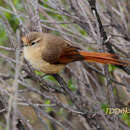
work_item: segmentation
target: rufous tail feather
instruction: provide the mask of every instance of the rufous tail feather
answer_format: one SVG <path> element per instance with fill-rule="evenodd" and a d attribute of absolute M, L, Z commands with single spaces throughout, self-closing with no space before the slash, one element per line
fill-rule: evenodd
<path fill-rule="evenodd" d="M 87 62 L 96 62 L 104 64 L 109 64 L 120 65 L 125 66 L 129 64 L 130 64 L 130 62 L 124 61 L 119 59 L 118 56 L 114 55 L 116 54 L 104 53 L 92 52 L 88 52 L 80 51 L 80 55 L 82 55 L 85 59 Z"/>

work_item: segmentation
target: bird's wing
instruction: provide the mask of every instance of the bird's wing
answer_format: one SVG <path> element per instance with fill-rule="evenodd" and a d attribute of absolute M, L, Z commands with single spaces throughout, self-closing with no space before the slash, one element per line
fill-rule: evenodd
<path fill-rule="evenodd" d="M 74 61 L 81 60 L 84 58 L 79 54 L 78 49 L 79 51 L 79 48 L 72 45 L 70 45 L 68 41 L 62 39 L 62 38 L 51 35 L 51 36 L 49 35 L 45 37 L 47 38 L 45 40 L 44 38 L 46 45 L 44 46 L 46 46 L 44 50 L 43 51 L 42 56 L 43 60 L 44 60 L 52 64 L 66 64 Z"/>
<path fill-rule="evenodd" d="M 67 44 L 67 46 L 63 49 L 62 53 L 59 58 L 59 63 L 62 64 L 66 64 L 70 63 L 74 61 L 79 61 L 84 59 L 84 57 L 80 55 L 79 50 L 80 48 L 73 46 L 69 44 Z"/>

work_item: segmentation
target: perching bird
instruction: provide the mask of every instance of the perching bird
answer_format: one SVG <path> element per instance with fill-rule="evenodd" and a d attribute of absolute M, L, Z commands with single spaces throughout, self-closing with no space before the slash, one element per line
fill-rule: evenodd
<path fill-rule="evenodd" d="M 55 74 L 59 72 L 68 64 L 75 61 L 80 61 L 84 60 L 88 62 L 96 62 L 106 64 L 122 65 L 122 66 L 130 64 L 129 62 L 120 60 L 119 61 L 118 56 L 115 55 L 110 53 L 91 52 L 88 52 L 84 51 L 79 48 L 72 45 L 71 44 L 70 42 L 66 40 L 61 37 L 48 33 L 34 32 L 30 32 L 32 33 L 29 33 L 25 36 L 22 37 L 23 45 L 24 43 L 24 48 L 23 53 L 24 51 L 24 57 L 35 69 L 43 72 L 47 74 Z"/>

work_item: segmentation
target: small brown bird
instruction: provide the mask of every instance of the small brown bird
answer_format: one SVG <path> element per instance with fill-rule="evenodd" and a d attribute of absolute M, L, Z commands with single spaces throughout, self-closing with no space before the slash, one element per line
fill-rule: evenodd
<path fill-rule="evenodd" d="M 61 37 L 56 36 L 52 34 L 46 33 L 36 32 L 32 32 L 26 35 L 27 36 L 22 37 L 22 39 L 24 46 L 24 57 L 34 68 L 47 74 L 54 74 L 59 72 L 64 68 L 66 64 L 76 61 L 80 61 L 84 60 L 88 62 L 96 62 L 106 64 L 122 65 L 122 66 L 130 64 L 129 62 L 120 60 L 117 58 L 119 57 L 113 54 L 107 53 L 90 52 L 86 52 L 77 47 L 73 46 L 70 42 L 66 40 Z"/>

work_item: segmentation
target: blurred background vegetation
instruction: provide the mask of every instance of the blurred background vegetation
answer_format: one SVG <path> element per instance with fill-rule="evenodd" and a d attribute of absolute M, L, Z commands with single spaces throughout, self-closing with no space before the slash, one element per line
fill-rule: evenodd
<path fill-rule="evenodd" d="M 47 91 L 45 88 L 41 88 L 40 84 L 31 78 L 25 78 L 26 85 L 25 86 L 24 81 L 19 78 L 23 83 L 18 82 L 17 99 L 17 113 L 20 113 L 20 119 L 26 129 L 42 130 L 46 129 L 53 130 L 71 129 L 76 130 L 82 130 L 89 129 L 89 127 L 85 127 L 85 123 L 90 126 L 96 126 L 92 128 L 98 129 L 97 125 L 101 128 L 106 130 L 110 128 L 103 123 L 99 124 L 93 124 L 81 117 L 81 115 L 68 109 L 70 106 L 75 109 L 76 107 L 68 95 L 61 93 L 49 90 L 47 86 Z M 97 64 L 87 64 L 91 67 L 85 68 L 81 71 L 83 64 L 78 62 L 71 64 L 62 72 L 60 74 L 66 82 L 68 87 L 72 93 L 82 98 L 86 104 L 84 104 L 84 108 L 89 112 L 98 113 L 99 110 L 106 114 L 106 108 L 112 107 L 110 99 L 110 96 L 114 96 L 114 108 L 128 108 L 129 112 L 130 112 L 130 91 L 128 91 L 126 86 L 130 87 L 130 76 L 118 67 L 111 65 L 108 66 L 108 70 L 110 78 L 110 83 L 108 83 L 104 74 L 104 66 Z M 13 61 L 16 57 L 16 48 L 21 42 L 18 43 L 17 32 L 21 32 L 21 26 L 25 29 L 32 31 L 34 26 L 31 22 L 32 19 L 35 21 L 35 17 L 33 18 L 33 5 L 29 5 L 29 0 L 0 0 L 0 94 L 2 95 L 0 101 L 6 97 L 6 103 L 0 105 L 1 110 L 0 119 L 0 130 L 7 130 L 8 121 L 9 105 L 10 98 L 14 91 L 13 86 L 15 74 L 15 64 Z M 78 8 L 71 7 L 69 1 L 63 0 L 38 0 L 38 8 L 40 24 L 44 32 L 52 33 L 56 35 L 59 35 L 88 51 L 98 51 L 102 48 L 97 40 L 97 43 L 90 33 L 91 27 L 96 28 L 96 21 L 94 18 L 87 0 L 82 0 L 86 4 L 86 8 L 81 1 Z M 111 41 L 117 54 L 129 60 L 130 48 L 130 39 L 125 39 L 125 35 L 130 36 L 130 0 L 108 0 L 110 1 L 102 0 L 97 0 L 97 8 L 107 35 L 112 35 Z M 111 115 L 106 115 L 107 122 L 104 123 L 113 124 L 111 128 L 114 129 L 114 122 L 118 123 L 118 128 L 123 129 L 130 129 L 130 113 L 124 113 L 125 114 Z M 55 97 L 62 105 L 55 104 L 53 100 L 45 98 L 35 92 L 28 89 L 27 84 L 32 87 L 51 97 Z M 58 83 L 53 76 L 48 75 L 43 77 L 43 79 L 51 84 L 59 87 Z M 40 118 L 39 113 L 31 103 L 38 104 L 39 109 L 45 112 Z M 23 77 L 27 77 L 27 72 L 21 69 L 20 74 Z M 36 76 L 42 77 L 43 73 L 37 71 L 33 71 Z M 113 89 L 110 91 L 106 86 L 111 83 Z M 96 72 L 90 69 L 92 67 L 101 72 L 102 74 Z M 10 120 L 12 119 L 13 107 L 12 108 L 10 116 Z M 1 105 L 5 106 L 5 111 L 1 111 L 3 109 Z M 16 41 L 15 46 L 14 47 L 12 42 Z M 62 106 L 67 104 L 67 109 Z M 87 26 L 89 24 L 89 29 L 87 33 Z M 11 130 L 14 127 L 9 124 Z M 87 24 L 83 21 L 89 20 Z M 83 28 L 83 23 L 86 27 L 86 28 Z M 88 86 L 83 82 L 87 82 Z M 98 116 L 97 120 L 100 119 Z M 101 118 L 102 120 L 106 119 Z M 76 4 L 75 0 L 73 0 Z"/>

